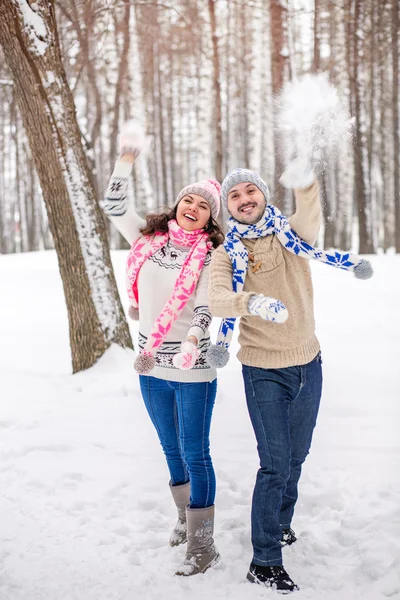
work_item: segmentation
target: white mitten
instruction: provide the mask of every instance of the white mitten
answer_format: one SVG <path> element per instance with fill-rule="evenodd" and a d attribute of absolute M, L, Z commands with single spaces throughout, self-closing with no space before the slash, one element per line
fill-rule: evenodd
<path fill-rule="evenodd" d="M 140 152 L 144 152 L 148 150 L 150 144 L 149 142 L 149 138 L 146 137 L 145 132 L 141 125 L 132 119 L 124 124 L 121 129 L 118 142 L 119 156 L 121 157 L 128 154 L 136 158 Z"/>
<path fill-rule="evenodd" d="M 296 189 L 307 188 L 315 181 L 316 177 L 314 172 L 308 160 L 300 157 L 298 157 L 290 161 L 287 166 L 280 179 L 280 183 L 287 189 Z"/>
<path fill-rule="evenodd" d="M 252 315 L 261 317 L 262 319 L 281 324 L 287 320 L 288 316 L 288 311 L 284 304 L 280 301 L 271 297 L 267 297 L 261 294 L 251 296 L 248 305 L 248 310 Z"/>
<path fill-rule="evenodd" d="M 195 344 L 189 341 L 186 341 L 181 344 L 181 352 L 175 355 L 173 359 L 173 363 L 175 367 L 181 370 L 188 370 L 193 368 L 199 356 L 199 352 Z"/>

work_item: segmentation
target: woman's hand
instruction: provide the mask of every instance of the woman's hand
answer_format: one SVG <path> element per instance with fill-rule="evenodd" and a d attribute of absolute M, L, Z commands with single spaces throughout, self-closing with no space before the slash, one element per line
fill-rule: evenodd
<path fill-rule="evenodd" d="M 122 126 L 118 142 L 120 160 L 133 164 L 134 161 L 140 153 L 140 152 L 148 150 L 149 142 L 141 125 L 134 121 L 128 121 Z"/>
<path fill-rule="evenodd" d="M 123 162 L 124 162 L 128 163 L 132 165 L 133 164 L 136 157 L 132 154 L 124 154 L 120 156 L 120 160 Z"/>
<path fill-rule="evenodd" d="M 173 363 L 176 368 L 182 370 L 188 370 L 193 368 L 199 356 L 199 352 L 197 348 L 197 344 L 198 342 L 196 336 L 191 336 L 181 344 L 181 352 L 175 355 L 173 359 Z"/>

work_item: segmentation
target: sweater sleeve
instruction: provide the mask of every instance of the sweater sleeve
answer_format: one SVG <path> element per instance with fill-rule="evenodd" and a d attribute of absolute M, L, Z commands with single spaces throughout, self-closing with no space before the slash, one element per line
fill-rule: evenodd
<path fill-rule="evenodd" d="M 307 188 L 295 190 L 296 211 L 289 219 L 289 223 L 294 231 L 309 244 L 313 245 L 317 238 L 321 224 L 321 215 L 320 190 L 318 180 L 315 180 L 313 184 Z"/>
<path fill-rule="evenodd" d="M 250 297 L 254 294 L 251 292 L 234 292 L 232 288 L 232 264 L 222 244 L 214 253 L 211 264 L 210 275 L 208 290 L 208 302 L 211 313 L 215 316 L 225 318 L 232 318 L 250 315 L 248 308 L 248 304 Z"/>
<path fill-rule="evenodd" d="M 127 196 L 129 181 L 129 177 L 132 167 L 130 163 L 118 160 L 116 164 L 108 185 L 104 201 L 102 203 L 102 208 L 104 212 L 113 224 L 127 241 L 131 245 L 141 236 L 140 229 L 145 225 L 145 221 L 134 211 L 132 206 L 127 205 Z"/>
<path fill-rule="evenodd" d="M 208 305 L 208 288 L 211 257 L 207 255 L 205 263 L 203 267 L 196 287 L 195 304 L 192 321 L 187 336 L 195 336 L 199 342 L 203 338 L 206 331 L 211 324 L 212 318 Z"/>

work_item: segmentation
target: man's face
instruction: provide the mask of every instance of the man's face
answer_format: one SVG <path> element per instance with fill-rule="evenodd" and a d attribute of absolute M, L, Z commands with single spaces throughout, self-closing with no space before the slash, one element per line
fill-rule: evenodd
<path fill-rule="evenodd" d="M 255 184 L 248 182 L 243 182 L 233 186 L 230 190 L 228 195 L 227 206 L 229 212 L 232 217 L 240 223 L 249 224 L 253 224 L 259 221 L 265 211 L 266 205 L 266 201 L 263 194 Z"/>

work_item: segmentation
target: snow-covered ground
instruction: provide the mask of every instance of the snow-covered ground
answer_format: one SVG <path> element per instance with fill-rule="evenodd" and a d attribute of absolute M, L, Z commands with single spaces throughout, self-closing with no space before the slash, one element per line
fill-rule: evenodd
<path fill-rule="evenodd" d="M 276 597 L 276 593 L 245 582 L 250 556 L 250 502 L 258 462 L 255 443 L 245 406 L 240 370 L 236 358 L 220 373 L 218 397 L 212 425 L 212 453 L 217 475 L 216 542 L 223 561 L 204 575 L 186 579 L 173 577 L 185 548 L 168 548 L 167 541 L 176 516 L 168 490 L 168 475 L 162 452 L 142 403 L 132 365 L 132 353 L 113 347 L 91 371 L 71 376 L 66 310 L 54 252 L 0 256 L 0 346 L 0 600 L 190 600 L 218 599 L 243 600 Z M 301 588 L 295 598 L 334 600 L 400 598 L 400 256 L 372 257 L 376 275 L 370 281 L 358 281 L 350 274 L 313 263 L 317 330 L 323 349 L 325 383 L 320 416 L 311 451 L 304 468 L 294 525 L 299 540 L 284 552 L 285 566 Z M 113 258 L 123 298 L 125 252 L 115 252 Z"/>

